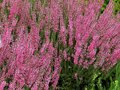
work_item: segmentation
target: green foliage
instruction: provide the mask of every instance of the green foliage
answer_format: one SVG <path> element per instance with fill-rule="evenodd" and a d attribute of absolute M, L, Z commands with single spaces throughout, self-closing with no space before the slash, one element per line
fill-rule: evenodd
<path fill-rule="evenodd" d="M 24 86 L 24 90 L 31 90 L 28 86 Z"/>
<path fill-rule="evenodd" d="M 1 4 L 3 0 L 0 0 L 0 2 Z"/>
<path fill-rule="evenodd" d="M 102 6 L 101 11 L 100 9 L 100 13 L 103 13 L 105 9 L 109 2 L 109 0 L 105 0 L 103 5 Z"/>
<path fill-rule="evenodd" d="M 68 61 L 63 61 L 61 65 L 62 67 L 62 71 L 60 77 L 60 79 L 58 85 L 58 89 L 61 90 L 119 90 L 120 88 L 120 62 L 117 62 L 119 63 L 107 72 L 104 72 L 99 69 L 100 68 L 95 68 L 92 66 L 91 66 L 87 69 L 85 69 L 81 67 L 74 65 L 72 62 Z M 74 75 L 76 72 L 77 74 L 77 80 Z"/>
<path fill-rule="evenodd" d="M 114 4 L 114 12 L 113 10 L 114 14 L 118 14 L 116 13 L 120 12 L 120 0 L 113 0 Z M 103 5 L 100 11 L 100 13 L 103 13 L 105 9 L 109 2 L 109 0 L 105 0 Z"/>
<path fill-rule="evenodd" d="M 10 12 L 8 8 L 9 7 L 5 7 L 4 13 L 8 16 Z"/>
<path fill-rule="evenodd" d="M 120 88 L 120 62 L 119 62 L 114 69 L 115 77 L 114 76 L 115 80 L 111 80 L 114 82 L 111 82 L 110 89 L 108 90 L 119 90 Z"/>
<path fill-rule="evenodd" d="M 120 13 L 120 0 L 113 0 L 114 2 L 114 12 L 116 15 L 119 11 Z"/>

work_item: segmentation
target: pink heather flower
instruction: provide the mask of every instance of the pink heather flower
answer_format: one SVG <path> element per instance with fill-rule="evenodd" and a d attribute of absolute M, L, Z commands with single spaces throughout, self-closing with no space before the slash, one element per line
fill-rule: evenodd
<path fill-rule="evenodd" d="M 15 90 L 15 81 L 11 82 L 9 86 L 9 90 Z"/>
<path fill-rule="evenodd" d="M 67 58 L 67 53 L 64 49 L 63 54 L 65 61 Z"/>
<path fill-rule="evenodd" d="M 63 43 L 65 46 L 67 43 L 66 39 L 67 33 L 67 28 L 66 30 L 65 25 L 62 13 L 61 12 L 60 19 L 60 31 L 59 35 L 60 33 L 59 37 L 60 39 Z"/>
<path fill-rule="evenodd" d="M 6 82 L 4 81 L 0 83 L 0 89 L 3 90 L 4 90 L 5 85 L 6 87 Z"/>
<path fill-rule="evenodd" d="M 69 32 L 68 30 L 69 34 L 69 45 L 72 46 L 73 44 L 73 22 L 70 16 L 69 21 Z"/>
<path fill-rule="evenodd" d="M 14 1 L 10 2 L 11 6 L 10 8 L 10 12 L 9 19 L 12 19 L 14 16 L 15 15 L 18 13 L 19 5 L 21 3 L 20 0 L 16 0 L 18 1 Z"/>
<path fill-rule="evenodd" d="M 0 63 L 0 67 L 5 61 L 7 65 L 1 70 L 0 85 L 1 90 L 7 85 L 9 88 L 9 90 L 22 90 L 24 86 L 31 88 L 31 90 L 49 90 L 52 85 L 55 90 L 57 86 L 62 68 L 61 65 L 62 60 L 66 60 L 71 61 L 75 64 L 84 68 L 89 68 L 89 65 L 92 65 L 97 68 L 102 68 L 102 70 L 108 70 L 117 63 L 120 58 L 120 23 L 118 19 L 120 15 L 119 14 L 115 17 L 112 12 L 113 12 L 113 1 L 111 0 L 102 14 L 99 12 L 105 0 L 93 0 L 86 3 L 82 0 L 80 3 L 78 0 L 69 0 L 69 2 L 66 0 L 50 0 L 43 4 L 40 0 L 35 0 L 34 4 L 30 3 L 29 0 L 3 0 L 2 4 L 0 22 Z M 9 84 L 3 80 L 7 77 L 13 79 Z M 59 35 L 51 38 L 50 40 L 51 31 Z M 10 13 L 6 14 L 2 12 L 7 8 Z M 54 44 L 53 39 L 57 41 Z M 78 74 L 75 74 L 76 79 Z"/>
<path fill-rule="evenodd" d="M 18 20 L 14 18 L 12 21 L 12 25 L 13 27 L 16 26 Z"/>
<path fill-rule="evenodd" d="M 33 90 L 38 90 L 38 86 L 36 85 L 35 85 L 30 89 Z"/>

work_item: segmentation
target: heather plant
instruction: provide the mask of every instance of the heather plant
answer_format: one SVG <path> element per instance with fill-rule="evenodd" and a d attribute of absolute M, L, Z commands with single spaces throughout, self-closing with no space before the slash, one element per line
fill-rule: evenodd
<path fill-rule="evenodd" d="M 102 90 L 119 88 L 119 71 L 117 71 L 119 69 L 120 49 L 120 30 L 119 13 L 116 13 L 116 17 L 113 13 L 114 9 L 114 5 L 112 0 L 106 2 L 105 0 L 52 0 L 2 0 L 0 6 L 0 67 L 0 90 L 21 90 L 25 89 L 38 90 L 53 90 L 57 89 L 64 90 L 88 90 Z M 110 75 L 106 75 L 106 73 L 111 71 Z M 116 70 L 117 74 L 113 74 L 115 70 Z M 107 5 L 103 5 L 106 3 Z M 105 85 L 102 83 L 106 83 Z"/>

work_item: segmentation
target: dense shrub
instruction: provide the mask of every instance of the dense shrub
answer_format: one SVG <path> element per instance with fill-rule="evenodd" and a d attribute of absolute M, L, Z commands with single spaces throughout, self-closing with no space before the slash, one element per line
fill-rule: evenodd
<path fill-rule="evenodd" d="M 58 82 L 60 83 L 61 78 L 60 73 L 63 73 L 64 69 L 62 68 L 70 68 L 66 65 L 65 67 L 64 61 L 70 64 L 74 67 L 70 67 L 71 68 L 77 67 L 80 72 L 82 68 L 83 69 L 88 70 L 95 70 L 93 68 L 98 69 L 104 72 L 108 71 L 112 67 L 117 63 L 120 58 L 120 17 L 119 13 L 113 16 L 113 1 L 111 0 L 109 1 L 107 6 L 102 11 L 101 9 L 103 6 L 104 0 L 89 0 L 91 1 L 85 0 L 3 0 L 0 5 L 0 65 L 0 90 L 6 89 L 11 90 L 20 90 L 24 88 L 28 88 L 32 90 L 47 90 L 51 88 L 55 89 L 59 88 L 57 86 Z M 78 72 L 71 72 L 70 76 L 71 75 L 75 75 L 76 80 L 77 78 Z"/>

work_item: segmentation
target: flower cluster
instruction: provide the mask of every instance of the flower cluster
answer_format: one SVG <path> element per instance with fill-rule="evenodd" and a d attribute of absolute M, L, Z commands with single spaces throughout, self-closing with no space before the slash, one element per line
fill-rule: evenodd
<path fill-rule="evenodd" d="M 120 58 L 120 22 L 118 19 L 120 15 L 114 16 L 113 13 L 113 4 L 112 0 L 109 1 L 109 3 L 103 13 L 100 12 L 102 6 L 104 2 L 104 0 L 56 0 L 3 0 L 0 6 L 0 90 L 4 90 L 5 86 L 10 90 L 22 90 L 26 85 L 33 90 L 49 90 L 50 87 L 57 88 L 57 84 L 59 79 L 60 73 L 62 69 L 61 64 L 62 60 L 68 60 L 79 66 L 85 68 L 89 68 L 90 65 L 92 65 L 96 68 L 101 68 L 102 70 L 106 70 L 110 69 L 114 65 L 115 65 Z"/>

